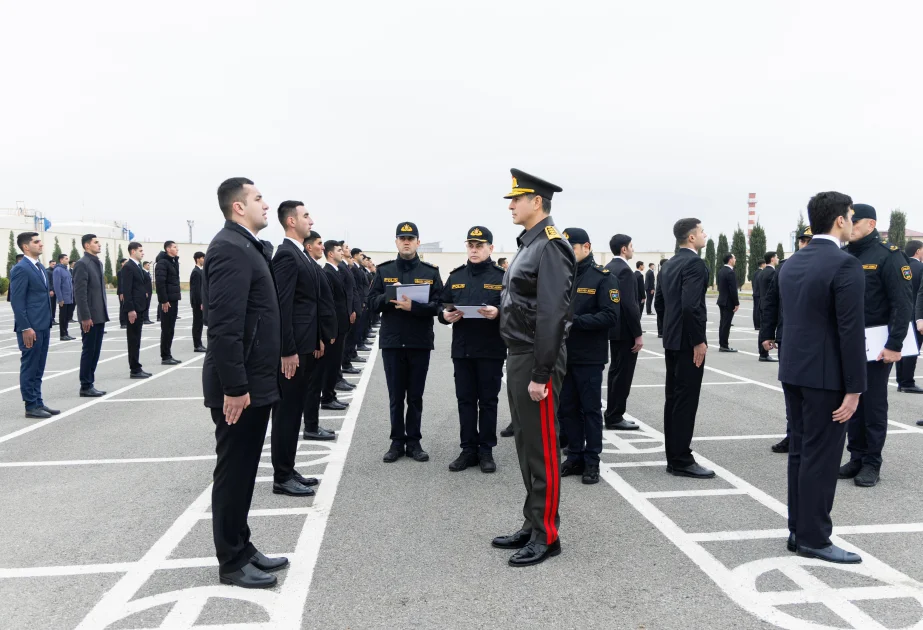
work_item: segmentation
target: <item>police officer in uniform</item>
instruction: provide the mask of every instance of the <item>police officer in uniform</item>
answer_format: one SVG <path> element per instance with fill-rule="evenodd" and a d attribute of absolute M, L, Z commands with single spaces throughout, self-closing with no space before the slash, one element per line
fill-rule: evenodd
<path fill-rule="evenodd" d="M 462 453 L 449 466 L 449 471 L 457 472 L 478 464 L 483 473 L 494 473 L 497 469 L 491 452 L 497 441 L 496 431 L 498 398 L 501 387 L 506 349 L 499 331 L 499 310 L 504 270 L 492 261 L 493 239 L 491 231 L 483 226 L 473 226 L 466 234 L 467 263 L 452 270 L 446 282 L 441 299 L 444 305 L 450 305 L 439 313 L 439 321 L 452 327 L 452 356 L 459 415 Z M 469 306 L 483 305 L 477 312 L 483 318 L 467 318 L 454 305 Z"/>
<path fill-rule="evenodd" d="M 425 383 L 434 342 L 433 322 L 439 311 L 443 284 L 437 267 L 420 259 L 416 252 L 420 244 L 418 227 L 412 222 L 401 222 L 396 228 L 396 243 L 400 257 L 380 264 L 369 294 L 370 310 L 383 314 L 379 340 L 389 393 L 391 425 L 391 446 L 382 459 L 386 463 L 392 463 L 405 454 L 420 462 L 428 461 L 429 456 L 421 447 L 421 421 Z M 405 296 L 400 300 L 388 299 L 385 287 L 394 284 L 409 285 L 425 285 L 429 287 L 428 302 L 413 302 Z M 405 418 L 405 399 L 407 405 Z"/>
<path fill-rule="evenodd" d="M 840 479 L 853 478 L 856 485 L 868 488 L 877 484 L 882 463 L 882 451 L 887 433 L 888 383 L 892 364 L 900 361 L 903 344 L 911 317 L 912 291 L 912 273 L 907 258 L 899 247 L 882 240 L 876 228 L 877 214 L 872 205 L 854 204 L 853 227 L 846 250 L 861 261 L 865 277 L 865 328 L 888 325 L 888 339 L 877 361 L 867 362 L 867 391 L 861 396 L 855 415 L 850 419 L 847 429 L 847 448 L 851 455 L 850 461 L 839 469 Z"/>
<path fill-rule="evenodd" d="M 573 323 L 566 342 L 567 356 L 567 368 L 560 396 L 559 413 L 562 433 L 567 439 L 567 457 L 561 468 L 561 477 L 582 474 L 582 484 L 598 484 L 603 424 L 601 394 L 603 368 L 608 358 L 608 330 L 618 325 L 620 312 L 619 284 L 613 273 L 595 263 L 587 231 L 579 228 L 567 228 L 563 234 L 573 248 L 577 264 Z"/>
<path fill-rule="evenodd" d="M 517 238 L 519 249 L 504 278 L 501 306 L 501 334 L 509 350 L 507 362 L 507 388 L 518 458 L 526 491 L 523 513 L 525 518 L 520 530 L 510 535 L 494 538 L 493 547 L 518 550 L 508 561 L 513 566 L 526 566 L 536 564 L 560 553 L 558 504 L 560 480 L 556 420 L 557 402 L 566 369 L 565 341 L 571 325 L 576 263 L 573 249 L 556 230 L 550 215 L 552 194 L 563 191 L 560 187 L 516 169 L 512 169 L 512 190 L 505 198 L 509 199 L 513 222 L 525 228 Z"/>

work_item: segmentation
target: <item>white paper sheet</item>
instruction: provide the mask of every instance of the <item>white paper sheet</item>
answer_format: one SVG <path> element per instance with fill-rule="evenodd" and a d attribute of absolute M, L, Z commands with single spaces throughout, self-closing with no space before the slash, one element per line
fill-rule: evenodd
<path fill-rule="evenodd" d="M 472 306 L 465 306 L 455 305 L 456 310 L 461 311 L 464 315 L 464 319 L 485 319 L 484 316 L 479 313 L 478 314 L 478 310 L 484 307 L 482 305 Z"/>
<path fill-rule="evenodd" d="M 865 329 L 865 335 L 867 359 L 868 362 L 877 361 L 878 357 L 884 348 L 888 338 L 888 326 L 878 326 Z M 915 356 L 919 354 L 919 349 L 916 344 L 916 340 L 913 329 L 914 322 L 912 320 L 908 327 L 908 331 L 904 341 L 901 353 L 902 356 Z"/>
<path fill-rule="evenodd" d="M 402 300 L 405 295 L 413 302 L 424 303 L 429 302 L 430 285 L 426 284 L 416 285 L 408 285 L 410 284 L 396 286 L 396 292 L 397 300 Z"/>

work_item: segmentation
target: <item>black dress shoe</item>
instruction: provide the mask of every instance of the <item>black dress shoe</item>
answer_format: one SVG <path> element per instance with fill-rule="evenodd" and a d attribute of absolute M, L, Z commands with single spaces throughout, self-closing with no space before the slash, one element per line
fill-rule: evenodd
<path fill-rule="evenodd" d="M 479 463 L 479 459 L 476 453 L 472 451 L 463 450 L 459 456 L 455 460 L 450 463 L 448 467 L 450 471 L 455 472 L 463 471 L 469 467 L 473 467 Z"/>
<path fill-rule="evenodd" d="M 57 320 L 52 319 L 50 326 L 55 326 L 59 325 L 59 322 L 55 321 Z"/>
<path fill-rule="evenodd" d="M 181 363 L 181 361 L 172 357 L 168 357 L 170 358 L 164 359 L 162 361 L 162 365 L 166 365 L 170 366 L 177 365 Z"/>
<path fill-rule="evenodd" d="M 68 335 L 66 336 L 60 337 L 60 341 L 63 342 L 77 339 Z"/>
<path fill-rule="evenodd" d="M 265 572 L 276 571 L 283 568 L 289 564 L 289 560 L 284 557 L 270 558 L 258 551 L 250 558 L 250 563 L 258 569 Z"/>
<path fill-rule="evenodd" d="M 359 356 L 355 356 L 357 357 L 353 357 L 349 360 L 352 362 L 362 363 L 366 363 L 367 359 L 363 357 Z"/>
<path fill-rule="evenodd" d="M 273 493 L 297 497 L 305 497 L 314 496 L 315 492 L 311 487 L 304 486 L 293 478 L 281 483 L 275 482 L 273 484 Z"/>
<path fill-rule="evenodd" d="M 152 376 L 151 374 L 146 372 L 142 370 L 142 371 L 130 373 L 130 379 L 146 379 Z"/>
<path fill-rule="evenodd" d="M 321 403 L 321 409 L 325 410 L 329 410 L 340 411 L 345 410 L 348 406 L 336 400 L 328 403 Z"/>
<path fill-rule="evenodd" d="M 730 347 L 719 347 L 719 352 L 730 353 L 735 353 L 739 352 L 735 349 Z"/>
<path fill-rule="evenodd" d="M 194 348 L 194 352 L 199 353 L 206 353 L 208 349 L 204 346 L 199 346 Z"/>
<path fill-rule="evenodd" d="M 105 395 L 106 393 L 105 391 L 97 390 L 94 386 L 89 388 L 80 390 L 79 395 L 81 397 L 100 397 Z"/>
<path fill-rule="evenodd" d="M 46 411 L 41 407 L 37 407 L 30 410 L 25 411 L 25 418 L 42 419 L 47 419 L 52 417 L 52 414 Z"/>
<path fill-rule="evenodd" d="M 862 468 L 861 460 L 851 460 L 840 467 L 838 473 L 838 479 L 850 479 L 857 476 Z"/>
<path fill-rule="evenodd" d="M 915 423 L 919 426 L 923 426 L 923 420 L 919 420 Z"/>
<path fill-rule="evenodd" d="M 349 392 L 354 390 L 356 387 L 344 381 L 340 381 L 334 387 L 335 391 L 345 392 Z"/>
<path fill-rule="evenodd" d="M 332 441 L 336 439 L 336 434 L 320 427 L 319 427 L 317 431 L 303 431 L 303 439 L 313 441 Z"/>
<path fill-rule="evenodd" d="M 425 462 L 429 461 L 429 455 L 418 445 L 413 446 L 408 446 L 406 450 L 407 456 L 413 459 L 418 462 Z"/>
<path fill-rule="evenodd" d="M 122 324 L 121 326 L 120 324 L 120 329 L 126 329 L 127 327 L 127 325 Z"/>
<path fill-rule="evenodd" d="M 551 557 L 559 555 L 561 551 L 561 547 L 559 539 L 554 541 L 550 546 L 536 541 L 531 542 L 511 556 L 509 560 L 510 566 L 517 567 L 531 566 L 542 562 Z"/>
<path fill-rule="evenodd" d="M 512 437 L 514 434 L 512 423 L 510 423 L 506 428 L 500 431 L 500 436 L 503 437 Z"/>
<path fill-rule="evenodd" d="M 404 449 L 399 446 L 392 446 L 386 453 L 383 457 L 383 463 L 394 463 L 400 458 L 404 456 Z"/>
<path fill-rule="evenodd" d="M 154 322 L 150 320 L 146 320 L 142 323 L 145 325 L 153 325 L 154 323 Z"/>
<path fill-rule="evenodd" d="M 523 530 L 520 530 L 515 533 L 510 535 L 497 537 L 492 540 L 492 546 L 496 548 L 505 549 L 521 549 L 527 545 L 531 538 L 531 532 Z"/>
<path fill-rule="evenodd" d="M 863 465 L 859 473 L 855 476 L 854 481 L 855 485 L 862 487 L 874 487 L 879 481 L 879 471 L 871 465 Z"/>
<path fill-rule="evenodd" d="M 691 465 L 683 467 L 675 467 L 671 465 L 667 465 L 667 472 L 675 476 L 683 476 L 697 478 L 713 478 L 716 476 L 715 472 L 696 463 L 691 464 Z"/>
<path fill-rule="evenodd" d="M 238 570 L 231 573 L 219 573 L 219 579 L 222 584 L 226 584 L 238 586 L 244 588 L 269 588 L 275 586 L 277 582 L 276 576 L 271 575 L 248 563 Z"/>
<path fill-rule="evenodd" d="M 311 487 L 319 485 L 319 480 L 315 478 L 311 477 L 307 478 L 302 475 L 297 471 L 293 471 L 293 478 L 304 486 Z"/>
<path fill-rule="evenodd" d="M 356 347 L 358 351 L 366 352 L 370 352 L 371 350 L 372 349 L 368 346 L 363 344 Z"/>
<path fill-rule="evenodd" d="M 61 414 L 60 413 L 60 411 L 55 409 L 50 408 L 46 405 L 42 405 L 41 409 L 42 409 L 46 412 L 52 415 L 52 416 Z"/>
<path fill-rule="evenodd" d="M 777 453 L 788 453 L 790 449 L 790 440 L 787 436 L 779 442 L 771 447 L 772 452 Z"/>
<path fill-rule="evenodd" d="M 348 367 L 350 368 L 342 368 L 342 373 L 347 374 L 354 375 L 361 374 L 361 370 L 357 368 L 353 367 Z"/>
<path fill-rule="evenodd" d="M 609 430 L 639 430 L 640 426 L 631 421 L 626 420 L 620 416 L 611 419 L 614 421 L 606 421 L 605 428 Z"/>
<path fill-rule="evenodd" d="M 799 556 L 819 559 L 834 563 L 851 564 L 857 564 L 862 562 L 861 556 L 833 545 L 820 549 L 811 548 L 799 545 L 796 550 Z"/>
<path fill-rule="evenodd" d="M 492 473 L 496 472 L 497 467 L 492 455 L 492 453 L 486 452 L 481 452 L 478 456 L 479 461 L 478 462 L 480 469 L 482 473 Z"/>
<path fill-rule="evenodd" d="M 582 476 L 582 483 L 586 485 L 591 485 L 599 482 L 599 464 L 587 464 Z"/>
<path fill-rule="evenodd" d="M 584 460 L 565 460 L 561 466 L 560 473 L 560 477 L 567 477 L 573 475 L 578 475 L 583 473 L 585 468 Z"/>
<path fill-rule="evenodd" d="M 790 533 L 787 542 L 787 550 L 791 552 L 797 552 L 796 536 L 794 533 Z"/>
<path fill-rule="evenodd" d="M 763 356 L 759 357 L 759 362 L 778 362 L 778 359 L 774 357 L 770 356 Z"/>
<path fill-rule="evenodd" d="M 906 393 L 923 394 L 923 388 L 918 387 L 915 385 L 910 386 L 898 386 L 898 392 Z"/>

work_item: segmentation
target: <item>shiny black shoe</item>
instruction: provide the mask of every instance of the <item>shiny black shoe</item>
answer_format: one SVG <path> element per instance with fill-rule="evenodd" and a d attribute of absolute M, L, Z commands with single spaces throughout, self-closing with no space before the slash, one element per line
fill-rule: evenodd
<path fill-rule="evenodd" d="M 145 325 L 152 325 L 156 322 L 154 322 L 150 320 L 146 320 L 142 323 Z"/>
<path fill-rule="evenodd" d="M 46 405 L 42 405 L 41 409 L 50 414 L 53 416 L 61 414 L 60 413 L 60 411 L 55 409 L 50 408 Z"/>
<path fill-rule="evenodd" d="M 759 358 L 759 362 L 778 362 L 778 359 L 774 357 L 770 356 L 762 356 L 760 357 Z"/>
<path fill-rule="evenodd" d="M 318 479 L 311 477 L 306 478 L 297 471 L 293 471 L 293 478 L 304 486 L 311 487 L 318 486 L 320 482 Z"/>
<path fill-rule="evenodd" d="M 341 382 L 336 383 L 335 388 L 334 386 L 335 391 L 345 392 L 349 392 L 354 390 L 356 387 L 344 381 L 339 381 Z"/>
<path fill-rule="evenodd" d="M 104 396 L 107 392 L 99 390 L 94 387 L 89 388 L 80 390 L 79 395 L 81 397 L 99 397 Z"/>
<path fill-rule="evenodd" d="M 855 476 L 854 480 L 855 486 L 866 487 L 874 487 L 879 481 L 879 471 L 871 465 L 863 465 L 859 473 Z"/>
<path fill-rule="evenodd" d="M 383 463 L 394 463 L 400 458 L 404 456 L 404 449 L 399 446 L 392 446 L 386 453 L 383 457 Z"/>
<path fill-rule="evenodd" d="M 899 385 L 897 389 L 898 392 L 905 393 L 923 394 L 923 388 L 918 387 L 914 385 L 908 387 Z"/>
<path fill-rule="evenodd" d="M 838 479 L 850 479 L 856 477 L 862 469 L 862 465 L 860 460 L 851 460 L 840 467 L 838 473 Z"/>
<path fill-rule="evenodd" d="M 459 456 L 455 460 L 450 463 L 448 467 L 450 471 L 455 472 L 463 471 L 469 467 L 473 467 L 479 463 L 479 459 L 476 453 L 472 451 L 467 451 L 463 450 Z"/>
<path fill-rule="evenodd" d="M 415 445 L 413 446 L 408 446 L 406 450 L 406 455 L 411 458 L 418 462 L 425 462 L 429 461 L 429 455 L 424 451 L 420 445 Z"/>
<path fill-rule="evenodd" d="M 367 359 L 363 357 L 357 355 L 357 356 L 351 358 L 350 360 L 351 362 L 362 363 L 366 363 Z"/>
<path fill-rule="evenodd" d="M 303 439 L 313 441 L 332 441 L 336 439 L 336 434 L 319 427 L 317 431 L 303 431 Z"/>
<path fill-rule="evenodd" d="M 923 426 L 923 420 L 919 420 L 915 423 L 919 426 Z"/>
<path fill-rule="evenodd" d="M 500 436 L 503 437 L 512 437 L 514 434 L 513 427 L 511 423 L 506 427 L 506 428 L 500 431 Z"/>
<path fill-rule="evenodd" d="M 357 368 L 353 367 L 348 367 L 350 368 L 343 368 L 342 371 L 344 374 L 348 374 L 353 375 L 361 374 L 361 370 Z"/>
<path fill-rule="evenodd" d="M 586 465 L 581 479 L 583 484 L 588 485 L 599 483 L 599 464 L 588 464 Z"/>
<path fill-rule="evenodd" d="M 372 349 L 368 346 L 364 344 L 357 346 L 357 351 L 366 352 L 370 352 Z"/>
<path fill-rule="evenodd" d="M 120 324 L 120 329 L 127 329 L 127 325 L 123 324 L 121 326 Z"/>
<path fill-rule="evenodd" d="M 308 497 L 316 495 L 313 488 L 303 485 L 293 478 L 281 483 L 274 482 L 272 492 L 275 494 L 279 494 L 297 497 Z"/>
<path fill-rule="evenodd" d="M 204 346 L 199 346 L 194 348 L 194 352 L 199 353 L 206 353 L 208 349 Z"/>
<path fill-rule="evenodd" d="M 790 533 L 787 542 L 787 550 L 790 552 L 797 552 L 796 536 L 794 533 Z"/>
<path fill-rule="evenodd" d="M 560 474 L 561 477 L 567 477 L 573 475 L 581 475 L 585 469 L 584 460 L 567 460 L 561 465 Z"/>
<path fill-rule="evenodd" d="M 37 407 L 30 410 L 25 410 L 25 417 L 33 419 L 47 419 L 52 417 L 52 414 L 46 411 L 41 407 Z"/>
<path fill-rule="evenodd" d="M 788 453 L 790 449 L 790 440 L 787 436 L 779 442 L 771 447 L 772 452 L 777 453 Z"/>
<path fill-rule="evenodd" d="M 739 352 L 735 349 L 731 347 L 719 347 L 719 352 L 728 353 L 736 353 Z"/>
<path fill-rule="evenodd" d="M 258 569 L 265 572 L 277 571 L 283 568 L 289 564 L 289 561 L 286 557 L 270 558 L 258 551 L 250 558 L 250 563 Z"/>
<path fill-rule="evenodd" d="M 276 576 L 271 575 L 248 563 L 238 570 L 227 574 L 219 572 L 219 579 L 222 584 L 234 585 L 243 588 L 269 588 L 275 586 L 277 582 Z"/>
<path fill-rule="evenodd" d="M 328 403 L 321 403 L 321 409 L 326 410 L 341 411 L 346 409 L 348 405 L 335 400 Z"/>
<path fill-rule="evenodd" d="M 497 537 L 493 539 L 491 543 L 493 547 L 503 549 L 521 549 L 527 545 L 531 538 L 531 532 L 523 530 L 520 530 L 515 533 L 510 535 Z"/>
<path fill-rule="evenodd" d="M 696 463 L 683 467 L 675 467 L 671 465 L 667 465 L 667 472 L 675 476 L 681 476 L 706 479 L 709 478 L 713 478 L 717 475 L 715 472 Z"/>
<path fill-rule="evenodd" d="M 142 370 L 138 372 L 130 372 L 130 379 L 145 379 L 149 378 L 153 375 Z"/>
<path fill-rule="evenodd" d="M 820 549 L 809 548 L 804 546 L 797 546 L 797 552 L 799 556 L 814 558 L 834 563 L 849 564 L 857 564 L 862 562 L 861 556 L 833 545 Z"/>
<path fill-rule="evenodd" d="M 166 359 L 162 359 L 162 365 L 166 365 L 170 366 L 177 365 L 181 363 L 181 361 L 172 357 L 170 357 Z"/>
<path fill-rule="evenodd" d="M 478 456 L 479 459 L 478 464 L 482 473 L 493 473 L 498 469 L 491 453 L 487 452 L 481 452 Z"/>
<path fill-rule="evenodd" d="M 639 430 L 639 425 L 631 421 L 626 420 L 621 416 L 614 416 L 610 419 L 606 420 L 605 427 L 608 430 L 619 430 L 623 431 L 632 430 Z"/>
<path fill-rule="evenodd" d="M 523 567 L 538 564 L 551 557 L 558 556 L 561 552 L 560 539 L 554 541 L 551 545 L 546 545 L 533 540 L 510 557 L 509 562 L 510 566 L 517 567 Z"/>

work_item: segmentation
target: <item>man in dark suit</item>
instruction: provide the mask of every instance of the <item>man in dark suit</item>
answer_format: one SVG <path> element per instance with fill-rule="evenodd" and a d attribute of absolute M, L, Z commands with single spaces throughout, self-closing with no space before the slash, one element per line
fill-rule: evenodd
<path fill-rule="evenodd" d="M 638 261 L 636 264 L 636 270 L 634 274 L 634 278 L 637 285 L 637 289 L 636 293 L 639 304 L 639 312 L 643 311 L 644 302 L 646 301 L 645 279 L 644 270 L 644 265 L 643 261 Z"/>
<path fill-rule="evenodd" d="M 17 244 L 23 253 L 23 259 L 10 270 L 11 303 L 14 316 L 14 328 L 21 353 L 20 376 L 20 388 L 27 418 L 47 419 L 60 412 L 45 406 L 42 396 L 42 381 L 49 347 L 50 331 L 52 321 L 49 298 L 50 289 L 44 267 L 39 263 L 43 248 L 43 243 L 38 232 L 25 232 L 18 235 Z"/>
<path fill-rule="evenodd" d="M 660 268 L 657 274 L 654 301 L 654 306 L 656 314 L 657 324 L 657 332 L 658 338 L 662 338 L 663 334 L 664 308 L 664 302 L 661 287 L 661 281 L 663 270 L 669 260 L 665 259 L 661 259 Z"/>
<path fill-rule="evenodd" d="M 323 240 L 320 234 L 312 230 L 304 241 L 304 251 L 317 266 L 319 294 L 318 312 L 323 313 L 322 319 L 327 323 L 321 327 L 324 336 L 325 351 L 308 377 L 304 406 L 304 429 L 302 437 L 304 440 L 327 441 L 335 439 L 335 432 L 319 426 L 319 410 L 321 406 L 322 391 L 326 383 L 329 362 L 334 361 L 334 345 L 338 340 L 338 330 L 339 322 L 332 289 L 324 269 L 327 265 Z M 345 410 L 349 403 L 340 403 L 335 397 L 325 405 L 326 409 Z"/>
<path fill-rule="evenodd" d="M 153 293 L 153 283 L 150 265 L 150 261 L 145 261 L 142 266 L 142 268 L 146 276 L 145 284 L 147 296 L 147 300 L 144 315 L 144 325 L 151 325 L 155 322 L 151 322 L 149 315 L 149 309 Z"/>
<path fill-rule="evenodd" d="M 123 306 L 124 300 L 124 293 L 122 283 L 122 274 L 127 260 L 126 258 L 122 258 L 117 261 L 118 269 L 116 273 L 117 285 L 117 295 L 120 303 L 119 314 L 120 329 L 126 329 L 128 324 Z"/>
<path fill-rule="evenodd" d="M 646 300 L 646 311 L 649 316 L 653 314 L 652 310 L 655 296 L 655 289 L 656 285 L 655 280 L 655 270 L 656 266 L 653 262 L 648 264 L 648 269 L 645 275 L 645 285 L 644 285 Z"/>
<path fill-rule="evenodd" d="M 80 362 L 80 397 L 100 397 L 106 393 L 95 388 L 95 372 L 100 356 L 105 328 L 105 323 L 109 321 L 106 288 L 102 263 L 99 258 L 102 247 L 95 234 L 86 234 L 81 237 L 85 255 L 75 264 L 74 281 L 75 302 L 82 333 L 82 350 Z"/>
<path fill-rule="evenodd" d="M 55 295 L 55 299 L 60 306 L 59 324 L 60 330 L 60 341 L 75 340 L 68 334 L 68 325 L 72 317 L 74 306 L 74 297 L 72 273 L 68 269 L 68 255 L 61 253 L 53 274 L 53 284 Z"/>
<path fill-rule="evenodd" d="M 912 294 L 915 300 L 919 294 L 923 272 L 923 241 L 917 240 L 909 240 L 905 246 L 904 253 L 909 259 L 909 264 L 912 275 Z M 896 372 L 898 388 L 898 392 L 919 394 L 923 392 L 923 388 L 916 387 L 914 375 L 918 356 L 904 356 L 896 365 Z M 923 336 L 915 322 L 914 331 L 917 348 L 923 343 Z M 911 318 L 916 319 L 915 315 Z"/>
<path fill-rule="evenodd" d="M 760 299 L 761 301 L 760 286 L 758 283 L 758 279 L 766 264 L 764 260 L 760 260 L 757 270 L 752 274 L 751 281 L 753 304 L 753 311 L 752 316 L 755 330 L 759 330 L 761 326 L 761 310 Z"/>
<path fill-rule="evenodd" d="M 195 265 L 192 270 L 190 277 L 190 302 L 193 316 L 192 333 L 194 348 L 194 352 L 206 352 L 206 348 L 202 343 L 203 317 L 202 290 L 202 269 L 206 255 L 200 251 L 194 253 L 194 261 Z"/>
<path fill-rule="evenodd" d="M 161 314 L 161 337 L 160 350 L 163 365 L 175 365 L 182 362 L 172 356 L 172 345 L 175 329 L 175 324 L 178 317 L 178 303 L 181 298 L 181 290 L 179 278 L 178 246 L 172 241 L 165 241 L 163 251 L 159 253 L 156 260 L 155 275 L 156 290 Z"/>
<path fill-rule="evenodd" d="M 729 346 L 729 334 L 734 315 L 739 307 L 738 289 L 736 275 L 734 269 L 736 262 L 736 257 L 730 253 L 723 255 L 723 266 L 718 270 L 717 277 L 718 298 L 717 303 L 720 312 L 719 335 L 719 352 L 738 352 Z"/>
<path fill-rule="evenodd" d="M 789 258 L 780 273 L 778 282 L 785 321 L 786 345 L 798 351 L 781 353 L 779 376 L 791 415 L 791 432 L 788 471 L 789 550 L 805 556 L 838 563 L 858 563 L 862 558 L 831 544 L 832 523 L 830 515 L 833 505 L 847 422 L 855 412 L 867 382 L 863 305 L 866 284 L 860 260 L 840 249 L 840 243 L 848 239 L 852 230 L 852 199 L 836 191 L 815 195 L 808 204 L 808 214 L 813 234 L 812 241 Z"/>
<path fill-rule="evenodd" d="M 344 410 L 349 404 L 337 400 L 336 391 L 341 375 L 346 338 L 350 325 L 350 313 L 351 297 L 347 290 L 344 273 L 339 270 L 339 264 L 342 260 L 342 246 L 335 240 L 324 241 L 325 263 L 323 270 L 331 290 L 337 322 L 335 341 L 325 353 L 324 370 L 325 374 L 321 391 L 321 408 L 329 410 Z"/>
<path fill-rule="evenodd" d="M 370 351 L 371 348 L 365 345 L 369 331 L 369 312 L 367 304 L 367 300 L 371 282 L 371 277 L 361 264 L 364 257 L 361 249 L 353 248 L 350 253 L 351 257 L 350 270 L 355 280 L 359 302 L 358 307 L 360 311 L 357 315 L 357 322 L 355 339 L 357 344 L 353 351 Z"/>
<path fill-rule="evenodd" d="M 225 218 L 224 227 L 211 241 L 207 251 L 203 274 L 204 317 L 208 324 L 208 347 L 202 371 L 204 403 L 210 409 L 215 428 L 217 462 L 214 470 L 212 494 L 212 525 L 221 582 L 248 588 L 267 588 L 276 585 L 277 578 L 268 573 L 288 565 L 287 558 L 267 558 L 251 542 L 247 519 L 272 406 L 280 399 L 279 386 L 281 346 L 280 311 L 267 246 L 255 236 L 267 225 L 267 206 L 251 179 L 235 178 L 225 181 L 218 188 L 219 205 Z"/>
<path fill-rule="evenodd" d="M 51 325 L 53 326 L 57 324 L 55 320 L 57 309 L 57 301 L 55 292 L 53 288 L 53 273 L 56 266 L 56 261 L 50 260 L 47 268 L 45 268 L 45 272 L 48 283 L 49 291 L 50 304 L 52 319 Z"/>
<path fill-rule="evenodd" d="M 761 299 L 767 294 L 769 286 L 773 280 L 776 272 L 775 268 L 778 264 L 778 257 L 775 251 L 765 252 L 763 258 L 764 266 L 754 281 L 754 292 L 758 291 Z M 779 360 L 770 355 L 758 340 L 759 362 L 776 362 Z M 755 297 L 754 302 L 754 311 L 761 309 L 761 305 Z"/>
<path fill-rule="evenodd" d="M 137 242 L 131 242 L 128 246 L 129 258 L 120 271 L 121 303 L 121 313 L 127 323 L 126 333 L 127 337 L 128 357 L 131 379 L 143 379 L 150 378 L 151 374 L 143 370 L 140 361 L 140 351 L 143 323 L 143 311 L 147 302 L 147 294 L 145 288 L 145 275 L 141 265 L 143 257 L 143 246 Z"/>
<path fill-rule="evenodd" d="M 699 399 L 707 349 L 705 296 L 709 275 L 707 266 L 699 253 L 706 243 L 707 237 L 698 219 L 688 218 L 677 221 L 673 228 L 678 250 L 667 266 L 662 266 L 662 291 L 665 309 L 663 343 L 666 367 L 664 426 L 667 472 L 674 475 L 701 478 L 713 478 L 714 472 L 696 463 L 690 448 Z"/>
<path fill-rule="evenodd" d="M 337 269 L 343 282 L 347 300 L 347 309 L 349 325 L 349 330 L 344 336 L 342 350 L 342 363 L 338 372 L 337 385 L 338 391 L 352 391 L 356 387 L 346 382 L 342 374 L 357 374 L 361 371 L 352 365 L 352 361 L 359 363 L 365 362 L 364 358 L 358 357 L 355 348 L 354 329 L 356 325 L 359 311 L 361 310 L 355 280 L 350 270 L 347 260 L 347 246 L 344 241 L 338 241 L 341 252 L 341 260 L 337 265 Z"/>
<path fill-rule="evenodd" d="M 335 336 L 336 321 L 332 303 L 322 290 L 326 285 L 320 269 L 304 250 L 304 240 L 310 234 L 313 221 L 301 201 L 288 200 L 279 205 L 278 218 L 285 231 L 285 239 L 277 249 L 272 263 L 279 300 L 282 335 L 282 360 L 281 400 L 273 407 L 271 449 L 274 474 L 273 493 L 294 496 L 313 496 L 317 479 L 304 477 L 294 468 L 302 416 L 306 410 L 308 384 L 326 350 L 324 339 L 329 340 Z M 335 434 L 325 435 L 316 439 L 335 439 Z M 313 401 L 316 412 L 317 397 Z"/>
<path fill-rule="evenodd" d="M 624 418 L 638 355 L 643 346 L 643 339 L 641 325 L 641 301 L 638 296 L 638 283 L 628 261 L 633 257 L 633 244 L 630 236 L 623 234 L 616 234 L 610 240 L 609 246 L 614 257 L 605 267 L 616 279 L 621 292 L 620 301 L 620 315 L 618 324 L 609 330 L 610 360 L 607 376 L 607 403 L 604 418 L 606 430 L 636 430 L 640 427 L 635 423 Z"/>

